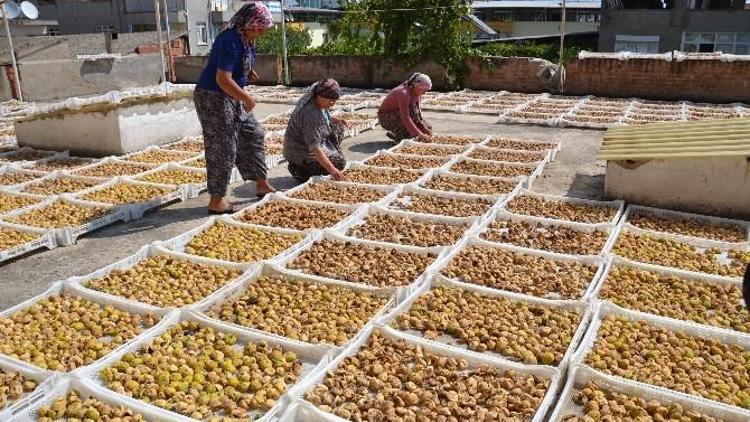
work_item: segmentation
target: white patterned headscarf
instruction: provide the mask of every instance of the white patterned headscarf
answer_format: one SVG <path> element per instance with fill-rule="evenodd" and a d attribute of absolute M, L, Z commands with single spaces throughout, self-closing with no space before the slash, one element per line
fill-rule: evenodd
<path fill-rule="evenodd" d="M 414 86 L 419 86 L 427 91 L 432 90 L 432 83 L 431 79 L 428 75 L 421 73 L 415 73 L 407 80 L 407 84 L 409 87 Z"/>

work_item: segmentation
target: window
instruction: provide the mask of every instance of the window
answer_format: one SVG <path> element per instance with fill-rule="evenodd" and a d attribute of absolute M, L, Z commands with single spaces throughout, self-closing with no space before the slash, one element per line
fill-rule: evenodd
<path fill-rule="evenodd" d="M 47 31 L 49 36 L 59 36 L 61 33 L 60 28 L 57 26 L 50 26 Z"/>
<path fill-rule="evenodd" d="M 199 46 L 200 45 L 208 45 L 208 37 L 207 26 L 205 22 L 199 22 L 197 23 L 196 24 L 196 34 Z"/>
<path fill-rule="evenodd" d="M 720 52 L 728 54 L 732 54 L 745 55 L 750 54 L 750 33 L 707 33 L 683 32 L 682 50 L 688 52 Z"/>
<path fill-rule="evenodd" d="M 615 44 L 615 52 L 627 52 L 651 54 L 655 54 L 659 52 L 659 36 L 648 36 L 626 35 L 616 35 Z"/>
<path fill-rule="evenodd" d="M 96 27 L 96 31 L 94 32 L 101 33 L 110 32 L 114 32 L 114 26 L 103 26 L 101 25 Z"/>

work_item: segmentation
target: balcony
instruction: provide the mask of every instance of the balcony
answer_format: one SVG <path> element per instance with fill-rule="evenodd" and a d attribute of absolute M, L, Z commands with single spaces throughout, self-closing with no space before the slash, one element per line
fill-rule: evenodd
<path fill-rule="evenodd" d="M 125 13 L 154 13 L 154 0 L 125 0 Z M 185 0 L 167 0 L 167 6 L 170 12 L 176 12 L 185 10 Z M 159 5 L 162 5 L 161 0 Z"/>

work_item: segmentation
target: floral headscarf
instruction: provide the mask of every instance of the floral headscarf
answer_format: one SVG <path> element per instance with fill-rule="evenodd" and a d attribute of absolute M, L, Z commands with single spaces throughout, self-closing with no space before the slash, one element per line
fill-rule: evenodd
<path fill-rule="evenodd" d="M 273 24 L 272 16 L 266 5 L 261 2 L 251 2 L 244 5 L 234 14 L 229 23 L 229 27 L 241 32 L 245 29 L 251 29 L 256 28 L 261 29 L 270 28 Z"/>
<path fill-rule="evenodd" d="M 341 96 L 341 89 L 338 83 L 335 79 L 329 78 L 320 80 L 311 85 L 297 103 L 293 112 L 296 112 L 300 110 L 306 105 L 315 99 L 315 98 L 320 96 L 326 98 L 336 100 Z"/>
<path fill-rule="evenodd" d="M 412 86 L 419 86 L 428 91 L 432 89 L 432 83 L 430 78 L 428 75 L 420 73 L 414 73 L 407 81 L 407 85 L 411 87 Z"/>

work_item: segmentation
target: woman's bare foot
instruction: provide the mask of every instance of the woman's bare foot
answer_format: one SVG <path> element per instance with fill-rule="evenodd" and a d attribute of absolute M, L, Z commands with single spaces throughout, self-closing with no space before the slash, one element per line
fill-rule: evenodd
<path fill-rule="evenodd" d="M 276 192 L 276 189 L 268 183 L 266 179 L 260 179 L 256 181 L 256 193 L 258 196 L 262 196 L 269 193 Z"/>
<path fill-rule="evenodd" d="M 223 212 L 230 209 L 232 207 L 230 203 L 224 197 L 220 196 L 215 196 L 211 195 L 208 207 L 209 212 Z"/>

